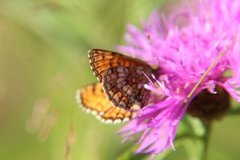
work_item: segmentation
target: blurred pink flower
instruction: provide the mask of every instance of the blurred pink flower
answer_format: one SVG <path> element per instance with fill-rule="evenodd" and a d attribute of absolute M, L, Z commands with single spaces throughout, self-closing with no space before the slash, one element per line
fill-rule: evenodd
<path fill-rule="evenodd" d="M 142 133 L 139 143 L 139 147 L 136 153 L 151 153 L 152 157 L 170 147 L 174 148 L 173 142 L 175 138 L 177 127 L 185 112 L 191 100 L 185 104 L 184 101 L 188 94 L 199 80 L 208 67 L 212 64 L 218 55 L 224 50 L 224 56 L 220 59 L 215 67 L 209 72 L 192 97 L 207 89 L 214 94 L 216 86 L 220 86 L 226 90 L 234 99 L 240 102 L 240 92 L 237 90 L 240 86 L 240 43 L 238 34 L 240 18 L 240 1 L 236 0 L 208 0 L 204 1 L 196 1 L 189 4 L 184 3 L 180 8 L 167 16 L 160 15 L 155 10 L 151 15 L 148 21 L 143 23 L 143 28 L 139 29 L 133 25 L 129 25 L 126 37 L 127 45 L 118 47 L 118 50 L 131 56 L 140 58 L 152 65 L 156 65 L 160 68 L 156 77 L 159 83 L 158 87 L 151 83 L 145 85 L 146 88 L 152 91 L 155 95 L 158 94 L 160 98 L 149 105 L 140 110 L 137 115 L 132 121 L 119 131 L 127 140 L 138 133 Z M 232 70 L 232 76 L 227 77 L 223 74 L 228 70 Z M 231 46 L 228 50 L 226 46 Z"/>

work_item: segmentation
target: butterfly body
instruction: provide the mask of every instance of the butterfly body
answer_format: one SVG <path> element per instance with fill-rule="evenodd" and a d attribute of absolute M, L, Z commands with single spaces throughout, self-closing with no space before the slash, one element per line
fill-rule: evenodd
<path fill-rule="evenodd" d="M 108 120 L 111 119 L 111 120 L 118 119 L 122 122 L 126 118 L 131 119 L 135 112 L 147 104 L 150 91 L 144 88 L 144 84 L 148 83 L 148 79 L 154 71 L 148 64 L 140 60 L 123 55 L 119 53 L 100 49 L 91 49 L 88 54 L 90 66 L 94 74 L 98 78 L 99 83 L 95 85 L 91 85 L 87 87 L 80 92 L 78 98 L 82 99 L 82 105 L 86 108 L 93 110 L 95 109 L 100 118 Z M 118 111 L 118 114 L 114 113 L 108 118 L 107 116 L 103 117 L 104 113 L 112 111 L 112 113 Z M 99 96 L 105 104 L 100 104 L 101 101 L 97 103 L 90 102 L 92 101 L 97 101 Z M 101 105 L 109 106 L 107 111 L 98 107 L 98 105 L 103 106 Z M 84 99 L 89 99 L 87 101 Z"/>

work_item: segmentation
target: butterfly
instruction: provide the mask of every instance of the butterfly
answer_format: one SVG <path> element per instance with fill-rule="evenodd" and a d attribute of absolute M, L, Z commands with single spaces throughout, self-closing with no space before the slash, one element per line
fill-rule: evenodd
<path fill-rule="evenodd" d="M 150 91 L 144 88 L 144 84 L 146 84 L 149 82 L 149 78 L 154 72 L 151 66 L 145 62 L 141 60 L 127 56 L 117 52 L 100 49 L 91 49 L 88 53 L 90 67 L 97 78 L 99 83 L 89 85 L 82 89 L 78 90 L 76 94 L 76 98 L 78 102 L 83 109 L 97 116 L 97 118 L 104 122 L 109 123 L 115 123 L 119 122 L 126 121 L 134 117 L 137 111 L 146 105 L 148 102 Z"/>

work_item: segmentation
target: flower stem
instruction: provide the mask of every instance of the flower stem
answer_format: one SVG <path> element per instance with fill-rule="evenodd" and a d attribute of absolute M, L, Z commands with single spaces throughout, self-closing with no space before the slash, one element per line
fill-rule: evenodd
<path fill-rule="evenodd" d="M 208 151 L 209 145 L 209 141 L 212 125 L 211 121 L 207 122 L 204 122 L 205 130 L 206 130 L 205 134 L 202 139 L 203 143 L 203 149 L 202 154 L 200 159 L 203 160 L 207 160 Z"/>
<path fill-rule="evenodd" d="M 240 107 L 236 107 L 238 108 L 235 108 L 230 111 L 229 111 L 228 115 L 232 115 L 230 116 L 236 115 L 240 115 Z"/>

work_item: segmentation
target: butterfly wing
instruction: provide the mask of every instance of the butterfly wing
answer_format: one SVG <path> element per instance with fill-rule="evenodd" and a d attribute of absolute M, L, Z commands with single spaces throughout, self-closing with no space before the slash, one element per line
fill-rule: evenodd
<path fill-rule="evenodd" d="M 95 84 L 89 85 L 86 87 L 82 89 L 77 91 L 76 98 L 81 107 L 88 112 L 90 112 L 95 115 L 104 122 L 113 122 L 115 123 L 130 120 L 134 114 L 134 112 L 126 110 L 125 109 L 113 106 L 109 100 L 106 97 L 103 91 L 103 88 L 101 83 L 97 83 Z"/>
<path fill-rule="evenodd" d="M 150 92 L 142 86 L 148 82 L 148 80 L 146 76 L 151 77 L 153 71 L 149 65 L 143 61 L 126 56 L 120 54 L 120 53 L 98 49 L 94 49 L 89 51 L 89 56 L 90 66 L 95 75 L 102 84 L 105 93 L 110 101 L 116 106 L 124 109 L 133 110 L 137 110 L 141 108 L 147 103 L 147 98 Z"/>

